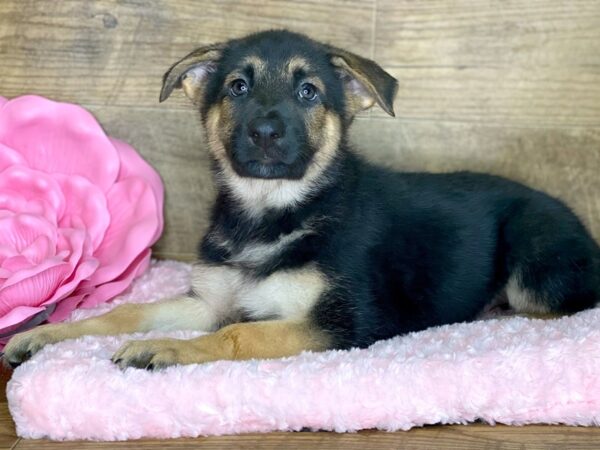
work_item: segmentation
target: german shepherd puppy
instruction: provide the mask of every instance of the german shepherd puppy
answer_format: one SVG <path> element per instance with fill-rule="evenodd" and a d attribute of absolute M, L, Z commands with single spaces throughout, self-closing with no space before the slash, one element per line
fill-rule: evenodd
<path fill-rule="evenodd" d="M 190 340 L 165 339 L 129 341 L 112 358 L 118 366 L 152 369 L 224 359 L 277 358 L 309 351 L 366 347 L 376 341 L 433 326 L 474 319 L 497 293 L 505 292 L 510 305 L 519 312 L 570 313 L 596 305 L 600 297 L 600 249 L 571 210 L 553 197 L 499 177 L 465 172 L 447 174 L 399 173 L 373 166 L 352 151 L 348 142 L 348 130 L 356 113 L 377 104 L 391 116 L 398 82 L 373 61 L 289 31 L 269 31 L 197 49 L 176 63 L 165 73 L 160 100 L 165 100 L 180 87 L 199 109 L 208 143 L 218 195 L 212 213 L 212 223 L 199 248 L 199 260 L 193 270 L 190 294 L 152 304 L 120 306 L 106 315 L 71 324 L 49 324 L 15 336 L 6 347 L 5 358 L 14 366 L 26 360 L 46 344 L 87 334 L 105 335 L 143 331 L 193 329 L 212 333 Z"/>

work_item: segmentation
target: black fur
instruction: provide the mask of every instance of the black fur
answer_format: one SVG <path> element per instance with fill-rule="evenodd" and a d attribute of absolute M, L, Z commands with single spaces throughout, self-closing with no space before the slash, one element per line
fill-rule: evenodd
<path fill-rule="evenodd" d="M 581 223 L 565 205 L 547 195 L 499 177 L 465 172 L 448 174 L 396 173 L 367 164 L 349 151 L 344 151 L 336 169 L 336 182 L 298 209 L 271 213 L 258 222 L 244 220 L 224 195 L 218 201 L 213 226 L 239 239 L 240 246 L 250 236 L 259 236 L 266 241 L 282 233 L 286 234 L 309 217 L 323 218 L 318 234 L 309 236 L 266 266 L 254 270 L 257 277 L 266 276 L 276 270 L 297 267 L 313 260 L 335 281 L 333 287 L 317 305 L 313 313 L 315 323 L 335 336 L 337 348 L 368 345 L 378 340 L 440 324 L 472 320 L 506 284 L 510 275 L 522 267 L 524 286 L 544 298 L 551 311 L 568 313 L 594 306 L 599 298 L 600 251 Z M 201 257 L 209 262 L 226 263 L 227 256 L 220 254 L 206 239 L 202 245 Z"/>
<path fill-rule="evenodd" d="M 321 176 L 329 181 L 298 205 L 280 210 L 269 209 L 259 219 L 248 217 L 230 191 L 222 185 L 214 208 L 211 231 L 228 239 L 231 247 L 225 248 L 206 237 L 200 247 L 200 258 L 209 263 L 230 264 L 231 253 L 249 241 L 272 242 L 311 221 L 315 230 L 259 266 L 243 268 L 252 276 L 262 279 L 275 271 L 316 263 L 332 283 L 311 312 L 312 322 L 330 334 L 335 348 L 364 347 L 378 340 L 436 325 L 473 320 L 491 300 L 503 290 L 511 277 L 516 277 L 532 299 L 533 307 L 543 307 L 548 311 L 570 313 L 595 305 L 600 297 L 600 249 L 588 232 L 568 207 L 548 195 L 500 177 L 464 172 L 447 174 L 399 173 L 373 166 L 356 155 L 346 142 L 346 133 L 351 121 L 347 116 L 342 82 L 335 67 L 328 63 L 329 48 L 299 35 L 285 32 L 269 32 L 255 35 L 227 46 L 217 70 L 209 80 L 202 114 L 224 94 L 222 80 L 234 64 L 250 50 L 270 59 L 284 59 L 297 54 L 307 58 L 327 83 L 327 95 L 320 100 L 328 110 L 335 111 L 342 119 L 342 139 L 335 159 Z M 302 109 L 286 115 L 289 127 L 302 116 Z M 237 120 L 253 114 L 242 108 Z M 385 95 L 393 97 L 396 88 L 389 86 Z M 290 178 L 299 178 L 295 170 Z"/>

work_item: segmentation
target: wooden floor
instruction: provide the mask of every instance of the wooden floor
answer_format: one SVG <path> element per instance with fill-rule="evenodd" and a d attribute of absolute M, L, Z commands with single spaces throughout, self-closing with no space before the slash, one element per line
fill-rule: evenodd
<path fill-rule="evenodd" d="M 255 450 L 268 449 L 275 450 L 332 449 L 389 450 L 401 449 L 412 450 L 439 450 L 443 449 L 466 450 L 505 450 L 542 449 L 563 450 L 600 449 L 600 428 L 569 427 L 559 426 L 529 426 L 525 427 L 491 426 L 480 424 L 464 426 L 432 426 L 414 429 L 407 432 L 388 433 L 376 431 L 341 434 L 321 432 L 278 433 L 165 440 L 144 440 L 106 443 L 98 442 L 55 442 L 43 440 L 28 440 L 18 438 L 8 408 L 5 392 L 5 386 L 11 373 L 0 365 L 0 450 L 26 450 L 145 449 L 186 449 L 197 448 L 211 450 L 233 448 L 241 450 Z"/>

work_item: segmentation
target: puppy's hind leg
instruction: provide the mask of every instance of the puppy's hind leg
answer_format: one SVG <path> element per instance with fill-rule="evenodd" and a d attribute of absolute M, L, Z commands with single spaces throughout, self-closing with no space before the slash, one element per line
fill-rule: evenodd
<path fill-rule="evenodd" d="M 504 231 L 504 244 L 509 250 L 506 261 L 509 276 L 506 289 L 510 305 L 518 312 L 543 316 L 572 313 L 588 308 L 596 306 L 600 300 L 600 249 L 576 216 L 562 204 L 550 198 L 545 198 L 540 202 L 528 202 L 509 220 Z"/>

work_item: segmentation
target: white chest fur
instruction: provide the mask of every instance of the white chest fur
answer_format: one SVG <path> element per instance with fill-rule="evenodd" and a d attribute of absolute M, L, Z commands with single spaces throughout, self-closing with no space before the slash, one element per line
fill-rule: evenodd
<path fill-rule="evenodd" d="M 252 319 L 258 320 L 263 318 L 300 320 L 306 316 L 327 287 L 327 279 L 313 264 L 298 269 L 284 270 L 278 271 L 265 278 L 257 280 L 244 274 L 241 270 L 234 267 L 223 265 L 208 265 L 198 264 L 194 269 L 192 276 L 192 289 L 196 295 L 215 311 L 220 321 L 225 322 L 229 317 L 234 317 L 241 312 Z"/>

